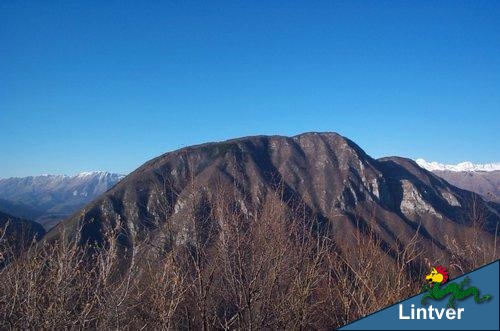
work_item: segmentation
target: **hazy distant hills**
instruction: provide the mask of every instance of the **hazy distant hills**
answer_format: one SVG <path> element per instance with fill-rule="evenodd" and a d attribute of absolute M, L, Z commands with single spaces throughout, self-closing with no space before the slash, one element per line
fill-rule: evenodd
<path fill-rule="evenodd" d="M 19 201 L 13 201 L 4 199 L 0 199 L 0 210 L 6 213 L 11 215 L 15 215 L 15 217 L 26 219 L 33 220 L 37 219 L 43 215 L 42 211 L 31 206 L 23 203 Z"/>
<path fill-rule="evenodd" d="M 120 237 L 123 244 L 131 246 L 130 235 L 155 238 L 159 247 L 168 247 L 174 243 L 191 243 L 197 219 L 211 221 L 215 230 L 221 220 L 212 215 L 220 206 L 221 195 L 229 196 L 230 201 L 223 204 L 233 206 L 239 214 L 250 218 L 259 213 L 271 196 L 280 195 L 284 212 L 301 214 L 300 219 L 316 221 L 318 227 L 330 226 L 338 250 L 348 255 L 354 235 L 370 233 L 380 239 L 380 250 L 389 253 L 408 243 L 417 231 L 420 237 L 418 249 L 434 260 L 456 258 L 457 253 L 451 251 L 448 245 L 451 239 L 460 241 L 470 235 L 470 201 L 476 201 L 479 207 L 489 210 L 481 235 L 485 242 L 493 242 L 493 233 L 500 219 L 500 210 L 498 205 L 475 199 L 473 193 L 459 189 L 408 159 L 397 157 L 373 159 L 351 140 L 334 133 L 308 133 L 292 137 L 274 136 L 255 136 L 189 147 L 162 155 L 146 163 L 72 217 L 60 224 L 47 234 L 48 238 L 57 238 L 64 228 L 71 233 L 83 222 L 83 239 L 100 240 L 102 229 L 119 222 L 122 233 Z M 163 236 L 166 230 L 170 236 Z"/>
<path fill-rule="evenodd" d="M 500 163 L 482 164 L 474 164 L 470 162 L 465 162 L 455 165 L 446 165 L 435 162 L 427 162 L 422 159 L 417 159 L 416 162 L 423 168 L 433 172 L 440 177 L 446 180 L 450 183 L 460 188 L 472 191 L 482 195 L 486 199 L 499 203 L 500 203 Z"/>
<path fill-rule="evenodd" d="M 113 186 L 125 176 L 107 172 L 85 172 L 73 176 L 61 175 L 46 175 L 15 178 L 0 179 L 0 210 L 17 217 L 35 220 L 40 223 L 46 228 L 49 228 L 63 218 L 68 216 L 86 204 L 106 191 Z"/>

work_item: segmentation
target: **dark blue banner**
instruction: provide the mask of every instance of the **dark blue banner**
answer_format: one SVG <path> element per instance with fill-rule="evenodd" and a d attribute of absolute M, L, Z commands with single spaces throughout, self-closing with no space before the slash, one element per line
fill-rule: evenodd
<path fill-rule="evenodd" d="M 413 330 L 417 329 L 452 330 L 499 330 L 499 271 L 500 261 L 496 261 L 467 274 L 452 280 L 447 279 L 446 271 L 437 266 L 426 276 L 430 283 L 429 290 L 342 327 L 341 330 Z"/>

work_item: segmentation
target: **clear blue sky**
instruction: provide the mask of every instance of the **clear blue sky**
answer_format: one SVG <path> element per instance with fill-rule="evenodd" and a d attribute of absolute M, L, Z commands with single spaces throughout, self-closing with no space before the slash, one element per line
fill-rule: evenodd
<path fill-rule="evenodd" d="M 396 155 L 454 163 L 465 160 L 484 163 L 500 160 L 500 1 L 133 1 L 0 1 L 0 177 L 55 173 L 71 174 L 87 170 L 103 170 L 128 173 L 152 157 L 187 145 L 255 134 L 293 135 L 308 131 L 335 131 L 352 139 L 373 157 Z"/>

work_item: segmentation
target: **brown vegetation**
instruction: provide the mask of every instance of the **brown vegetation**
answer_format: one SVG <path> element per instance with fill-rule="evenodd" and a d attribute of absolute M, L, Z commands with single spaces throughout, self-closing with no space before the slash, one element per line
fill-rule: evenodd
<path fill-rule="evenodd" d="M 189 220 L 192 224 L 191 236 L 183 239 L 174 238 L 168 226 L 163 228 L 164 238 L 171 238 L 166 248 L 150 238 L 139 239 L 131 233 L 128 246 L 120 243 L 120 222 L 108 222 L 109 227 L 104 230 L 106 245 L 81 244 L 79 237 L 68 238 L 64 236 L 51 243 L 32 244 L 25 252 L 0 271 L 0 329 L 71 329 L 75 328 L 160 329 L 327 329 L 340 326 L 417 293 L 426 267 L 419 245 L 420 238 L 419 229 L 407 244 L 380 250 L 384 243 L 367 227 L 351 235 L 350 252 L 340 252 L 327 225 L 318 229 L 316 220 L 306 218 L 300 210 L 290 211 L 279 194 L 269 195 L 258 212 L 245 212 L 230 191 L 219 188 L 215 205 L 204 209 L 202 193 L 193 200 L 199 202 L 192 206 Z M 457 252 L 471 254 L 475 246 L 485 255 L 484 247 L 477 246 L 477 238 L 471 237 L 474 242 L 455 243 Z M 11 245 L 2 244 L 2 256 L 14 256 Z M 473 265 L 467 263 L 456 270 L 466 271 Z M 479 263 L 494 259 L 495 255 L 489 255 Z M 480 225 L 473 221 L 471 228 Z M 151 255 L 152 244 L 156 253 Z M 6 238 L 0 235 L 3 244 Z"/>

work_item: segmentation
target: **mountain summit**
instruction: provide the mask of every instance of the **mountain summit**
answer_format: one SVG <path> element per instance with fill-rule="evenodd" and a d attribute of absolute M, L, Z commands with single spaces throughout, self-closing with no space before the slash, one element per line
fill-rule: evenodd
<path fill-rule="evenodd" d="M 132 245 L 131 236 L 156 238 L 158 245 L 165 247 L 192 241 L 198 222 L 206 221 L 216 228 L 220 226 L 221 219 L 213 213 L 220 207 L 221 196 L 230 197 L 224 204 L 234 206 L 243 217 L 255 217 L 272 196 L 279 196 L 282 208 L 288 213 L 300 214 L 302 219 L 314 222 L 318 229 L 327 227 L 333 235 L 336 247 L 347 254 L 350 246 L 357 235 L 370 233 L 380 239 L 380 250 L 390 254 L 413 239 L 416 233 L 419 237 L 418 250 L 435 259 L 455 259 L 459 254 L 450 247 L 450 241 L 463 240 L 469 236 L 474 218 L 473 211 L 485 211 L 481 216 L 482 225 L 480 235 L 488 242 L 493 242 L 495 228 L 500 219 L 498 205 L 487 203 L 471 192 L 459 189 L 420 167 L 413 160 L 396 157 L 373 159 L 352 141 L 336 133 L 305 133 L 294 137 L 274 136 L 256 136 L 194 146 L 167 153 L 151 160 L 130 174 L 111 189 L 48 233 L 48 239 L 58 237 L 63 230 L 71 233 L 82 227 L 82 240 L 101 240 L 101 233 L 110 226 L 119 225 L 121 242 L 125 245 Z"/>

